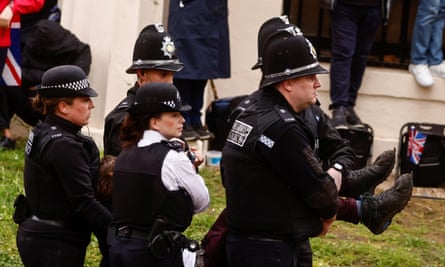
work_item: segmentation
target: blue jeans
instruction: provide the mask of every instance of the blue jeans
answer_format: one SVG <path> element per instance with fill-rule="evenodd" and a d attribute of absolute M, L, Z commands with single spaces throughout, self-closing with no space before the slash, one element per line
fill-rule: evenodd
<path fill-rule="evenodd" d="M 416 18 L 414 25 L 412 34 L 411 53 L 411 63 L 417 64 L 439 65 L 443 60 L 443 32 L 445 24 L 445 0 L 419 0 Z"/>
<path fill-rule="evenodd" d="M 367 62 L 367 58 L 372 48 L 377 30 L 381 20 L 381 11 L 380 6 L 374 7 L 363 7 L 345 4 L 339 1 L 334 9 L 331 13 L 331 51 L 332 53 L 330 71 L 330 91 L 331 103 L 330 108 L 335 108 L 339 106 L 355 106 L 358 91 L 361 85 Z"/>
<path fill-rule="evenodd" d="M 245 236 L 241 236 L 229 233 L 226 243 L 228 262 L 228 267 L 255 267 L 259 266 L 266 267 L 308 267 L 312 266 L 312 252 L 309 240 L 305 240 L 300 242 L 273 240 L 263 240 L 253 239 Z"/>

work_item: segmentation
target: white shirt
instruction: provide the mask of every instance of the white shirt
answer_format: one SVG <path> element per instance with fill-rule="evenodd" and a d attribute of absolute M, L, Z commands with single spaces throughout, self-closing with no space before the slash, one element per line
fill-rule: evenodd
<path fill-rule="evenodd" d="M 172 149 L 167 154 L 163 163 L 161 171 L 161 177 L 163 185 L 170 191 L 175 191 L 182 188 L 188 192 L 191 197 L 195 214 L 203 211 L 208 207 L 210 200 L 209 193 L 202 177 L 198 174 L 196 172 L 195 168 L 185 152 L 178 152 Z M 163 140 L 169 141 L 157 131 L 151 130 L 145 130 L 142 139 L 138 142 L 137 147 L 144 147 L 155 143 L 159 143 Z"/>

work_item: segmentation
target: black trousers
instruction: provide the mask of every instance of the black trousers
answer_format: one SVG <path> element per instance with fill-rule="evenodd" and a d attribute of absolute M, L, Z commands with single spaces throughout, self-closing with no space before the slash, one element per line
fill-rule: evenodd
<path fill-rule="evenodd" d="M 312 267 L 312 250 L 308 239 L 298 242 L 289 240 L 288 241 L 265 238 L 242 236 L 229 233 L 226 243 L 228 263 L 228 267 L 254 267 L 258 266 L 267 267 Z"/>
<path fill-rule="evenodd" d="M 147 245 L 149 241 L 140 239 L 121 237 L 116 236 L 116 240 L 113 241 L 110 248 L 110 267 L 135 267 L 146 266 L 169 267 L 183 267 L 182 254 L 182 250 L 172 251 L 163 258 L 156 258 L 151 252 Z"/>
<path fill-rule="evenodd" d="M 83 267 L 87 246 L 74 243 L 61 238 L 53 238 L 44 233 L 30 233 L 19 228 L 17 235 L 17 246 L 20 256 L 25 267 L 31 267 L 35 266 L 46 267 L 58 266 L 71 267 Z"/>

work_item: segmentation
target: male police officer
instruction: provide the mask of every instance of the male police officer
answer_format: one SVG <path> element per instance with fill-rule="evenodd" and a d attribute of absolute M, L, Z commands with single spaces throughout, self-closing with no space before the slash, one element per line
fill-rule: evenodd
<path fill-rule="evenodd" d="M 103 140 L 104 144 L 104 154 L 108 154 L 116 156 L 121 152 L 121 143 L 119 137 L 121 126 L 127 110 L 133 103 L 136 92 L 139 87 L 147 83 L 154 82 L 164 82 L 173 83 L 173 73 L 179 71 L 183 68 L 183 64 L 179 60 L 176 55 L 176 50 L 174 42 L 171 36 L 165 31 L 162 24 L 153 24 L 145 27 L 140 33 L 135 43 L 133 53 L 133 62 L 126 72 L 137 75 L 137 80 L 134 86 L 127 91 L 127 96 L 105 117 L 104 136 Z"/>
<path fill-rule="evenodd" d="M 395 154 L 394 150 L 389 150 L 385 151 L 378 156 L 374 163 L 359 170 L 351 170 L 354 163 L 354 154 L 350 146 L 348 141 L 341 137 L 332 124 L 330 118 L 321 109 L 317 100 L 316 104 L 312 105 L 299 113 L 306 125 L 310 128 L 315 139 L 315 154 L 323 164 L 324 168 L 335 167 L 330 170 L 330 175 L 335 175 L 335 172 L 339 170 L 342 175 L 342 185 L 338 195 L 343 196 L 339 200 L 339 207 L 337 211 L 337 220 L 341 220 L 357 224 L 360 222 L 364 223 L 373 234 L 379 234 L 386 230 L 389 225 L 388 214 L 395 214 L 394 211 L 399 210 L 403 202 L 394 203 L 394 198 L 388 197 L 390 194 L 383 194 L 375 196 L 366 192 L 373 192 L 375 187 L 383 181 L 391 172 L 395 163 Z M 274 17 L 264 22 L 261 26 L 258 33 L 258 58 L 257 62 L 251 69 L 262 69 L 262 48 L 266 40 L 275 32 L 279 30 L 285 30 L 296 31 L 296 34 L 302 34 L 300 30 L 294 25 L 290 24 L 286 16 Z M 255 99 L 260 96 L 263 90 L 259 90 L 241 102 L 237 112 L 247 107 L 256 101 Z M 369 203 L 375 203 L 375 205 L 369 205 Z M 389 192 L 395 189 L 391 188 Z"/>
<path fill-rule="evenodd" d="M 227 206 L 227 220 L 229 227 L 229 235 L 227 239 L 227 251 L 229 266 L 312 266 L 312 255 L 308 238 L 325 234 L 334 220 L 338 204 L 337 193 L 341 186 L 341 177 L 330 169 L 326 173 L 322 168 L 315 153 L 315 138 L 313 132 L 298 113 L 316 103 L 316 89 L 321 86 L 315 74 L 328 73 L 317 61 L 315 50 L 308 40 L 296 32 L 282 31 L 269 37 L 264 46 L 262 92 L 255 103 L 239 114 L 232 127 L 223 150 L 222 167 L 223 182 L 226 188 Z M 400 211 L 408 202 L 412 186 L 410 174 L 399 178 L 392 190 L 385 193 L 395 195 L 394 200 L 402 203 L 395 212 Z M 389 219 L 396 213 L 387 213 Z"/>

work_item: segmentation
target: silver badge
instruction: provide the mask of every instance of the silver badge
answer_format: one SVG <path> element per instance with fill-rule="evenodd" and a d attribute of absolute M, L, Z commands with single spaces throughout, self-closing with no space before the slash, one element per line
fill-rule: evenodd
<path fill-rule="evenodd" d="M 162 45 L 161 51 L 163 51 L 164 56 L 166 56 L 170 58 L 170 60 L 173 56 L 175 52 L 175 47 L 174 43 L 169 36 L 164 36 L 164 40 L 162 43 L 163 47 Z"/>

